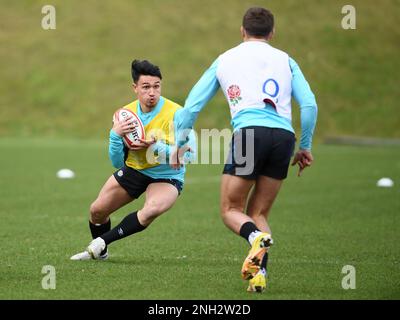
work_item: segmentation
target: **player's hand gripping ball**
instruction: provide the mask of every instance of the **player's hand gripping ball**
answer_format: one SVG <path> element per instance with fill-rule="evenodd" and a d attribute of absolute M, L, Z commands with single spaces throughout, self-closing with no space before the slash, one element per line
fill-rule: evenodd
<path fill-rule="evenodd" d="M 131 116 L 131 120 L 133 125 L 133 131 L 129 133 L 124 135 L 123 138 L 124 143 L 129 147 L 134 147 L 138 144 L 141 144 L 140 139 L 145 139 L 145 132 L 143 123 L 141 121 L 137 115 L 137 114 L 132 111 L 127 109 L 122 108 L 117 110 L 114 114 L 113 120 L 117 119 L 115 120 L 121 121 Z"/>

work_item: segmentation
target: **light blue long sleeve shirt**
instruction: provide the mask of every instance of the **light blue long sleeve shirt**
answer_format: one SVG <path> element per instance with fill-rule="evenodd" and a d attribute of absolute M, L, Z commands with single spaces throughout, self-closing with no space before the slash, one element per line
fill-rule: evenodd
<path fill-rule="evenodd" d="M 317 117 L 317 104 L 313 93 L 300 68 L 293 58 L 289 58 L 289 63 L 292 74 L 292 95 L 300 106 L 301 126 L 300 149 L 311 150 L 312 144 L 312 139 Z M 184 118 L 182 124 L 182 128 L 191 128 L 196 120 L 199 113 L 207 103 L 216 93 L 220 86 L 216 75 L 218 64 L 218 58 L 202 76 L 192 89 L 185 102 L 184 111 Z M 276 112 L 275 108 L 266 103 L 265 109 L 249 108 L 239 111 L 231 121 L 234 132 L 244 127 L 253 126 L 263 126 L 273 128 L 281 128 L 295 133 L 290 120 L 281 116 Z"/>
<path fill-rule="evenodd" d="M 176 179 L 184 183 L 185 166 L 184 166 L 177 170 L 170 167 L 168 163 L 169 157 L 176 146 L 168 145 L 162 141 L 158 141 L 149 147 L 159 157 L 161 164 L 157 165 L 157 166 L 141 170 L 137 170 L 142 173 L 155 179 Z M 194 131 L 181 130 L 183 117 L 182 116 L 182 109 L 178 109 L 175 113 L 174 118 L 174 123 L 175 137 L 180 137 L 180 139 L 185 141 L 180 141 L 180 145 L 187 144 L 191 151 L 185 152 L 184 157 L 185 163 L 191 163 L 197 156 L 197 148 L 196 137 Z M 109 137 L 109 157 L 113 166 L 116 168 L 121 168 L 125 162 L 125 147 L 121 136 L 120 136 L 111 129 Z M 161 96 L 160 99 L 154 110 L 148 113 L 143 113 L 139 104 L 138 112 L 138 116 L 145 127 L 160 111 L 166 100 Z"/>

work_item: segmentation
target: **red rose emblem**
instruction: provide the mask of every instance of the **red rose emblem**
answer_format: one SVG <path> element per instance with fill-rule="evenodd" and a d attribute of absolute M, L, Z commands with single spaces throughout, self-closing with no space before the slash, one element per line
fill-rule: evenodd
<path fill-rule="evenodd" d="M 230 99 L 234 99 L 240 97 L 241 93 L 239 86 L 235 85 L 231 85 L 228 89 L 227 92 Z"/>
<path fill-rule="evenodd" d="M 227 89 L 227 93 L 230 101 L 234 106 L 239 103 L 239 102 L 242 98 L 241 97 L 241 91 L 239 86 L 237 85 L 232 85 Z"/>

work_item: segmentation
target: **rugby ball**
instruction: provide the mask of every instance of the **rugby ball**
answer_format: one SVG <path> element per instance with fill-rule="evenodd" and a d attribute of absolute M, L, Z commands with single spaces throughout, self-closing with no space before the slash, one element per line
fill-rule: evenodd
<path fill-rule="evenodd" d="M 131 120 L 134 125 L 134 131 L 130 133 L 123 136 L 123 140 L 125 144 L 129 147 L 130 146 L 134 146 L 139 143 L 140 143 L 139 139 L 145 139 L 145 133 L 144 126 L 137 114 L 132 111 L 127 109 L 121 108 L 116 111 L 114 115 L 114 119 L 121 121 L 131 116 Z"/>

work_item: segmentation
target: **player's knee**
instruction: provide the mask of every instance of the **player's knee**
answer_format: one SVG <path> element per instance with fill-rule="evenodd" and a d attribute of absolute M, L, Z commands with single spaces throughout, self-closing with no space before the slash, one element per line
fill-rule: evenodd
<path fill-rule="evenodd" d="M 266 213 L 262 210 L 258 210 L 260 211 L 252 211 L 247 213 L 248 216 L 253 219 L 257 219 L 263 217 L 265 217 Z"/>
<path fill-rule="evenodd" d="M 107 216 L 106 212 L 101 208 L 96 201 L 92 203 L 89 210 L 90 212 L 90 217 L 92 222 L 95 223 L 102 223 Z"/>
<path fill-rule="evenodd" d="M 229 218 L 232 213 L 239 212 L 243 212 L 244 208 L 240 205 L 230 202 L 223 202 L 221 205 L 220 211 L 221 217 L 224 221 Z"/>
<path fill-rule="evenodd" d="M 220 215 L 222 220 L 225 225 L 228 225 L 229 221 L 229 212 L 225 211 L 222 211 L 221 209 Z"/>
<path fill-rule="evenodd" d="M 147 203 L 146 203 L 143 209 L 144 213 L 145 213 L 144 216 L 148 219 L 152 221 L 164 212 L 166 211 L 165 206 L 161 203 L 155 201 L 151 201 Z"/>
<path fill-rule="evenodd" d="M 248 212 L 247 211 L 247 215 L 253 219 L 266 218 L 264 217 L 268 216 L 269 211 L 270 207 L 268 206 L 269 207 L 252 208 L 253 209 Z"/>
<path fill-rule="evenodd" d="M 226 206 L 222 205 L 220 209 L 220 214 L 222 219 L 224 220 L 229 213 L 229 208 Z"/>

